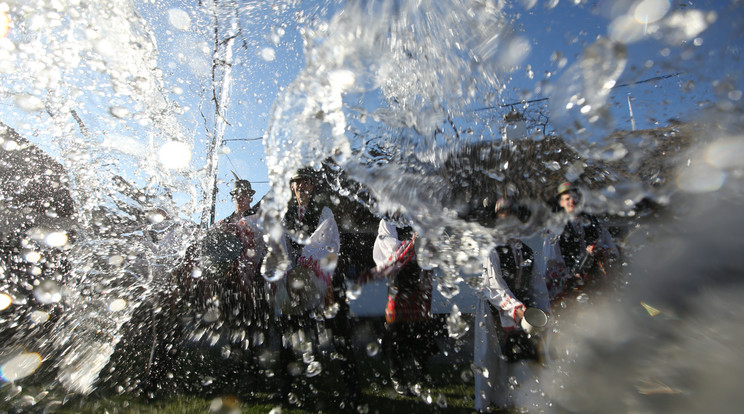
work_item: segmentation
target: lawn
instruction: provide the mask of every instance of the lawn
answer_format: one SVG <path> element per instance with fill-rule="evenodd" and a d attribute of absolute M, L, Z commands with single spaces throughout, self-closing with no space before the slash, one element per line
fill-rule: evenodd
<path fill-rule="evenodd" d="M 472 384 L 460 383 L 456 384 L 435 383 L 429 391 L 424 391 L 420 397 L 397 395 L 389 385 L 383 385 L 382 382 L 369 381 L 363 389 L 363 394 L 355 406 L 345 410 L 337 403 L 333 390 L 310 383 L 303 384 L 303 400 L 299 406 L 282 407 L 280 412 L 278 405 L 271 402 L 271 390 L 263 389 L 251 393 L 227 394 L 213 393 L 216 395 L 200 394 L 196 395 L 181 393 L 159 398 L 151 399 L 140 396 L 94 394 L 86 398 L 80 398 L 69 402 L 56 411 L 62 413 L 171 413 L 203 413 L 207 412 L 226 413 L 266 413 L 273 412 L 290 413 L 347 412 L 370 413 L 405 413 L 409 414 L 439 412 L 444 413 L 472 413 Z M 463 367 L 448 367 L 448 369 L 458 369 Z M 440 369 L 445 367 L 434 367 Z"/>
<path fill-rule="evenodd" d="M 243 357 L 237 352 L 226 357 L 223 346 L 188 346 L 182 349 L 173 368 L 160 382 L 159 390 L 151 393 L 141 392 L 147 378 L 142 368 L 149 352 L 142 344 L 142 338 L 131 337 L 128 344 L 123 344 L 114 355 L 110 364 L 101 373 L 96 389 L 86 396 L 66 394 L 61 390 L 48 386 L 54 376 L 53 372 L 40 372 L 18 384 L 4 384 L 0 389 L 0 412 L 117 413 L 319 413 L 351 412 L 358 413 L 473 413 L 473 383 L 467 341 L 455 341 L 440 337 L 442 354 L 431 358 L 427 367 L 431 379 L 428 385 L 416 389 L 408 395 L 400 395 L 395 392 L 388 378 L 387 362 L 381 352 L 371 352 L 363 345 L 365 340 L 357 341 L 357 365 L 363 394 L 354 402 L 354 407 L 344 406 L 341 401 L 345 387 L 338 375 L 343 363 L 336 358 L 332 349 L 319 352 L 317 356 L 323 371 L 317 376 L 299 378 L 294 382 L 293 394 L 299 397 L 295 404 L 281 407 L 271 398 L 278 385 L 272 370 L 276 367 L 271 350 L 258 372 L 251 374 Z M 461 354 L 457 353 L 457 345 L 466 350 Z"/>

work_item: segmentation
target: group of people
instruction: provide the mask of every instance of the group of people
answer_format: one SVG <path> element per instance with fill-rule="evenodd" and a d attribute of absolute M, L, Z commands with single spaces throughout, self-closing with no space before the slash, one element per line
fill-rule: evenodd
<path fill-rule="evenodd" d="M 283 255 L 289 264 L 282 277 L 270 282 L 261 273 L 269 249 L 259 222 L 260 203 L 252 204 L 255 193 L 249 181 L 236 178 L 230 193 L 235 206 L 232 213 L 209 228 L 203 238 L 190 246 L 183 261 L 174 270 L 174 280 L 186 299 L 192 332 L 210 331 L 219 338 L 211 342 L 227 341 L 224 354 L 244 370 L 244 386 L 250 387 L 260 373 L 274 372 L 279 384 L 273 398 L 276 403 L 289 404 L 301 402 L 299 379 L 315 375 L 323 369 L 317 359 L 320 345 L 334 348 L 333 358 L 341 361 L 337 378 L 346 389 L 339 396 L 341 406 L 351 407 L 360 394 L 359 379 L 351 337 L 351 321 L 343 275 L 335 271 L 340 247 L 340 236 L 333 212 L 313 196 L 314 179 L 311 171 L 302 169 L 288 180 L 293 194 L 282 223 L 286 235 L 275 253 Z M 155 355 L 156 362 L 167 368 L 173 356 Z M 323 333 L 331 333 L 328 343 L 321 344 Z M 275 350 L 275 358 L 268 357 Z"/>
<path fill-rule="evenodd" d="M 235 203 L 235 212 L 214 225 L 210 232 L 221 237 L 206 237 L 201 246 L 200 264 L 192 261 L 187 271 L 190 291 L 202 300 L 200 318 L 211 324 L 218 320 L 228 327 L 240 327 L 249 334 L 237 337 L 253 368 L 259 364 L 259 349 L 273 338 L 280 338 L 276 374 L 279 384 L 275 397 L 279 403 L 297 402 L 297 379 L 310 375 L 320 368 L 315 354 L 319 346 L 333 346 L 335 358 L 341 361 L 337 377 L 345 387 L 339 394 L 342 407 L 352 408 L 360 395 L 360 382 L 352 341 L 352 328 L 344 275 L 335 271 L 341 246 L 339 230 L 332 210 L 314 197 L 314 176 L 310 170 L 299 170 L 290 180 L 292 198 L 282 222 L 285 233 L 279 248 L 289 262 L 283 277 L 265 279 L 262 275 L 262 265 L 267 249 L 257 215 L 258 205 L 252 205 L 255 192 L 248 181 L 236 179 L 231 195 Z M 560 235 L 547 234 L 542 258 L 521 240 L 511 238 L 492 248 L 485 261 L 475 314 L 474 344 L 475 408 L 480 411 L 510 407 L 531 409 L 549 406 L 546 394 L 533 392 L 540 386 L 540 375 L 550 363 L 549 330 L 544 328 L 557 304 L 599 282 L 619 253 L 607 231 L 596 217 L 578 210 L 580 194 L 572 184 L 564 183 L 557 190 L 557 201 L 566 217 L 566 225 Z M 431 381 L 425 361 L 439 350 L 432 336 L 434 321 L 431 314 L 432 272 L 419 266 L 415 248 L 417 235 L 403 215 L 392 214 L 380 220 L 372 254 L 376 267 L 365 274 L 368 279 L 386 278 L 388 286 L 388 299 L 385 311 L 385 328 L 382 343 L 389 367 L 389 379 L 396 392 L 405 395 L 416 395 L 416 385 Z M 509 199 L 501 199 L 494 210 L 499 221 L 524 219 L 522 208 Z M 194 283 L 193 271 L 208 272 Z M 322 332 L 330 332 L 330 338 L 323 344 Z"/>
<path fill-rule="evenodd" d="M 555 197 L 566 222 L 560 234 L 545 233 L 542 258 L 538 261 L 532 249 L 518 239 L 512 238 L 493 248 L 485 261 L 483 278 L 475 315 L 474 362 L 475 372 L 475 409 L 483 413 L 493 409 L 517 409 L 532 412 L 553 412 L 548 390 L 541 385 L 550 381 L 550 365 L 551 361 L 549 321 L 565 306 L 569 299 L 603 286 L 612 279 L 620 259 L 620 251 L 607 230 L 596 216 L 579 210 L 581 192 L 571 183 L 567 182 L 558 186 Z M 519 218 L 519 208 L 509 199 L 500 199 L 496 206 L 496 212 L 499 220 Z"/>

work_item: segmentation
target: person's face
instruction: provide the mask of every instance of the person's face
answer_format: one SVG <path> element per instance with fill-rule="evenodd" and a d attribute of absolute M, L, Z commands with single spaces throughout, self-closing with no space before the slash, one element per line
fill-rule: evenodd
<path fill-rule="evenodd" d="M 506 209 L 502 209 L 497 213 L 497 217 L 499 220 L 503 220 L 513 215 L 511 211 Z"/>
<path fill-rule="evenodd" d="M 501 220 L 505 219 L 513 214 L 513 211 L 512 206 L 510 202 L 506 200 L 499 200 L 499 207 L 497 210 L 497 218 Z"/>
<path fill-rule="evenodd" d="M 300 179 L 292 182 L 291 187 L 295 195 L 297 201 L 299 205 L 305 205 L 309 203 L 314 186 L 311 180 L 307 179 Z"/>
<path fill-rule="evenodd" d="M 246 210 L 250 209 L 253 199 L 251 193 L 247 191 L 240 191 L 233 196 L 235 204 L 236 210 L 240 212 L 246 211 Z"/>
<path fill-rule="evenodd" d="M 559 200 L 559 205 L 563 208 L 566 213 L 571 214 L 575 211 L 578 201 L 577 195 L 570 191 L 560 195 Z"/>

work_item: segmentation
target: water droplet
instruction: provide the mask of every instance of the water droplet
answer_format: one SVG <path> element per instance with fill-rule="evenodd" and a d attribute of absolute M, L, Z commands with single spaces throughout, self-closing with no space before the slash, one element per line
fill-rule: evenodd
<path fill-rule="evenodd" d="M 113 116 L 117 118 L 124 119 L 128 118 L 132 115 L 131 114 L 127 108 L 116 106 L 114 106 L 109 108 L 109 113 Z"/>
<path fill-rule="evenodd" d="M 329 273 L 334 272 L 337 266 L 338 259 L 338 255 L 332 252 L 321 259 L 319 262 L 321 269 Z"/>
<path fill-rule="evenodd" d="M 222 398 L 217 397 L 219 398 L 214 398 L 211 402 L 209 408 L 210 412 L 217 412 L 221 410 L 223 405 L 223 403 Z"/>
<path fill-rule="evenodd" d="M 124 299 L 118 298 L 120 299 L 116 299 L 109 304 L 109 310 L 112 312 L 117 312 L 122 310 L 127 307 L 127 303 Z"/>
<path fill-rule="evenodd" d="M 460 379 L 465 383 L 469 383 L 473 378 L 473 371 L 470 369 L 463 369 L 460 374 Z"/>
<path fill-rule="evenodd" d="M 308 364 L 308 365 L 306 369 L 305 374 L 307 377 L 313 377 L 319 375 L 322 371 L 322 366 L 320 362 L 318 361 L 313 361 Z"/>
<path fill-rule="evenodd" d="M 464 336 L 469 330 L 469 326 L 462 317 L 457 305 L 453 305 L 452 310 L 447 318 L 447 325 L 450 338 L 460 338 Z"/>
<path fill-rule="evenodd" d="M 644 25 L 656 22 L 663 18 L 669 10 L 670 6 L 669 0 L 642 0 L 636 4 L 633 13 L 635 20 L 639 23 Z"/>
<path fill-rule="evenodd" d="M 700 193 L 717 191 L 722 187 L 726 177 L 726 173 L 721 169 L 706 163 L 700 163 L 687 168 L 681 169 L 677 175 L 677 186 L 682 190 L 693 193 Z"/>
<path fill-rule="evenodd" d="M 262 59 L 263 59 L 268 62 L 274 61 L 276 57 L 276 53 L 274 49 L 270 47 L 266 47 L 261 50 L 260 54 Z"/>
<path fill-rule="evenodd" d="M 36 263 L 40 261 L 41 259 L 41 254 L 38 252 L 34 251 L 30 251 L 25 254 L 24 257 L 25 260 L 31 263 Z"/>
<path fill-rule="evenodd" d="M 68 235 L 64 232 L 51 232 L 46 236 L 45 241 L 46 245 L 53 248 L 56 247 L 61 247 L 68 243 Z"/>
<path fill-rule="evenodd" d="M 39 111 L 44 109 L 44 104 L 42 100 L 37 97 L 25 94 L 21 94 L 16 97 L 15 102 L 18 107 L 25 111 L 30 112 L 34 112 Z"/>
<path fill-rule="evenodd" d="M 552 161 L 545 164 L 546 168 L 553 171 L 559 171 L 561 168 L 560 164 L 556 161 Z"/>
<path fill-rule="evenodd" d="M 436 402 L 438 407 L 443 408 L 447 408 L 448 405 L 446 397 L 442 394 L 440 394 L 442 393 L 438 394 Z"/>
<path fill-rule="evenodd" d="M 334 303 L 330 306 L 325 307 L 323 311 L 325 319 L 333 319 L 339 311 L 340 307 L 338 303 Z"/>
<path fill-rule="evenodd" d="M 173 8 L 168 11 L 168 22 L 175 28 L 179 30 L 185 31 L 189 30 L 190 26 L 190 18 L 187 12 L 177 8 Z"/>
<path fill-rule="evenodd" d="M 220 312 L 218 308 L 212 307 L 205 312 L 203 316 L 203 320 L 208 323 L 212 323 L 220 319 Z"/>
<path fill-rule="evenodd" d="M 704 152 L 704 158 L 708 164 L 720 168 L 732 168 L 744 166 L 744 142 L 741 136 L 733 136 L 719 139 L 707 146 Z"/>
<path fill-rule="evenodd" d="M 472 364 L 471 367 L 472 373 L 471 377 L 472 379 L 472 375 L 482 376 L 484 378 L 489 378 L 489 370 L 485 367 L 480 366 L 478 365 Z"/>
<path fill-rule="evenodd" d="M 460 293 L 460 288 L 458 284 L 454 283 L 449 283 L 442 281 L 443 282 L 437 285 L 437 289 L 442 295 L 445 299 L 450 299 L 456 296 Z"/>
<path fill-rule="evenodd" d="M 6 309 L 12 304 L 13 300 L 10 296 L 4 293 L 0 293 L 0 310 L 4 310 Z"/>
<path fill-rule="evenodd" d="M 114 255 L 110 257 L 109 256 L 108 263 L 109 265 L 114 266 L 118 266 L 122 264 L 123 264 L 124 260 L 125 260 L 123 256 L 119 255 Z"/>
<path fill-rule="evenodd" d="M 625 157 L 629 152 L 623 144 L 619 143 L 613 143 L 608 146 L 601 151 L 598 158 L 602 160 L 610 162 L 614 161 L 618 161 Z"/>
<path fill-rule="evenodd" d="M 25 377 L 35 372 L 42 362 L 41 356 L 36 353 L 24 353 L 15 356 L 0 366 L 0 374 L 5 381 L 12 382 Z"/>
<path fill-rule="evenodd" d="M 18 149 L 19 146 L 17 142 L 13 140 L 8 140 L 6 141 L 0 141 L 3 145 L 2 146 L 3 149 L 7 151 L 12 151 Z"/>
<path fill-rule="evenodd" d="M 158 152 L 159 160 L 163 167 L 168 169 L 179 170 L 188 167 L 191 161 L 192 155 L 191 148 L 185 143 L 174 141 L 169 141 L 162 146 Z"/>
<path fill-rule="evenodd" d="M 362 292 L 362 287 L 360 284 L 356 283 L 352 283 L 347 290 L 347 297 L 351 300 L 355 300 L 360 297 L 360 296 Z"/>
<path fill-rule="evenodd" d="M 36 400 L 33 396 L 27 395 L 23 396 L 22 396 L 18 402 L 19 407 L 25 407 L 32 406 L 36 404 Z"/>
<path fill-rule="evenodd" d="M 273 45 L 278 46 L 281 40 L 285 33 L 285 29 L 281 27 L 273 27 L 271 31 L 271 33 L 269 37 L 269 40 Z"/>
<path fill-rule="evenodd" d="M 589 295 L 585 293 L 581 293 L 576 297 L 576 301 L 579 303 L 583 304 L 588 302 L 589 300 Z"/>
<path fill-rule="evenodd" d="M 376 342 L 369 342 L 366 347 L 366 351 L 368 356 L 372 357 L 376 356 L 379 352 L 380 348 L 379 344 Z"/>
<path fill-rule="evenodd" d="M 355 84 L 355 76 L 353 72 L 348 70 L 337 70 L 332 72 L 329 76 L 329 81 L 332 87 L 340 91 L 346 90 Z"/>
<path fill-rule="evenodd" d="M 147 216 L 147 219 L 150 224 L 157 224 L 163 222 L 166 218 L 166 214 L 165 212 L 160 210 L 150 212 Z"/>
<path fill-rule="evenodd" d="M 55 281 L 49 280 L 45 280 L 40 283 L 34 290 L 34 296 L 38 302 L 44 304 L 48 304 L 57 302 L 61 299 L 61 295 L 59 287 Z"/>
<path fill-rule="evenodd" d="M 35 324 L 41 324 L 49 320 L 50 316 L 47 312 L 38 310 L 34 311 L 30 314 L 30 320 Z"/>

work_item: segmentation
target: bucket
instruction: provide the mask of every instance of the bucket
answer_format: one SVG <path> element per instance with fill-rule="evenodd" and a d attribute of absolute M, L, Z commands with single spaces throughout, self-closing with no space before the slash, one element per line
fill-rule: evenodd
<path fill-rule="evenodd" d="M 548 318 L 547 314 L 539 308 L 527 308 L 524 313 L 521 323 L 522 329 L 529 334 L 537 333 L 543 330 L 547 326 Z"/>

